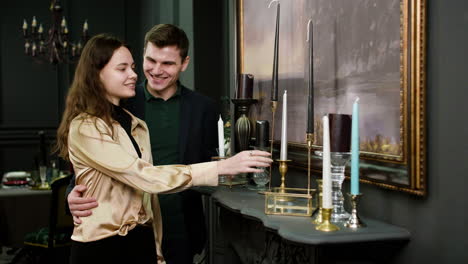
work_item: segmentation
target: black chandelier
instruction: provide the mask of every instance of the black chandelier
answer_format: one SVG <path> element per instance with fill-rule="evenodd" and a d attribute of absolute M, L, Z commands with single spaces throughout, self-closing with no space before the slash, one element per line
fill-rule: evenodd
<path fill-rule="evenodd" d="M 53 20 L 47 36 L 44 33 L 44 29 L 42 23 L 38 24 L 35 15 L 33 18 L 30 27 L 24 18 L 22 29 L 25 42 L 24 47 L 25 54 L 42 60 L 46 60 L 53 64 L 64 63 L 68 63 L 79 57 L 83 47 L 89 38 L 88 31 L 88 24 L 86 19 L 84 23 L 81 38 L 78 42 L 71 42 L 68 38 L 69 31 L 67 25 L 66 19 L 62 15 L 62 7 L 59 0 L 52 0 L 50 7 Z"/>

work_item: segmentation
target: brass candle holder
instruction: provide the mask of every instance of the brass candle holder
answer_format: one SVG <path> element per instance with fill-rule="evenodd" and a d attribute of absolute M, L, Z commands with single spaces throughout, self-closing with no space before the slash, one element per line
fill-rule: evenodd
<path fill-rule="evenodd" d="M 284 191 L 286 187 L 285 182 L 286 175 L 288 168 L 288 167 L 287 163 L 292 161 L 290 160 L 277 160 L 279 163 L 279 170 L 281 177 L 281 182 L 280 189 L 282 193 L 286 192 Z"/>
<path fill-rule="evenodd" d="M 273 158 L 273 149 L 274 141 L 275 123 L 275 117 L 277 106 L 277 101 L 271 101 L 272 120 L 271 133 L 271 137 L 270 150 L 271 158 Z M 271 190 L 272 167 L 270 165 L 269 176 L 269 183 L 268 190 Z"/>
<path fill-rule="evenodd" d="M 331 216 L 332 208 L 320 208 L 321 211 L 323 219 L 322 223 L 317 226 L 316 225 L 316 230 L 327 232 L 338 231 L 340 228 L 334 224 L 330 222 Z"/>
<path fill-rule="evenodd" d="M 308 185 L 307 189 L 310 190 L 310 186 L 311 172 L 311 153 L 313 141 L 313 133 L 306 133 L 306 137 L 308 152 Z"/>
<path fill-rule="evenodd" d="M 317 179 L 318 191 L 317 201 L 318 207 L 315 217 L 312 221 L 313 224 L 317 225 L 321 224 L 323 220 L 322 212 L 321 208 L 322 210 L 322 179 Z"/>
<path fill-rule="evenodd" d="M 292 161 L 290 160 L 277 160 L 279 163 L 279 172 L 281 176 L 281 184 L 279 188 L 279 193 L 283 194 L 286 193 L 286 189 L 285 180 L 288 168 L 288 167 L 287 163 Z M 282 196 L 277 199 L 278 201 L 285 202 L 293 200 L 293 198 L 292 197 Z"/>
<path fill-rule="evenodd" d="M 314 134 L 312 133 L 306 133 L 306 137 L 308 152 L 308 185 L 307 190 L 309 194 L 311 188 L 311 186 L 310 188 L 311 175 L 311 154 L 314 136 Z M 317 192 L 318 190 L 317 207 L 319 209 L 317 214 L 315 220 L 311 221 L 315 224 L 320 224 L 322 221 L 322 217 L 320 207 L 321 209 L 321 199 L 322 193 L 321 188 L 322 190 L 322 182 L 323 181 L 319 180 L 318 185 Z"/>
<path fill-rule="evenodd" d="M 345 227 L 354 229 L 361 228 L 366 226 L 360 219 L 358 213 L 358 205 L 360 200 L 362 196 L 362 194 L 357 194 L 355 195 L 351 194 L 347 194 L 350 198 L 352 208 L 350 217 L 349 218 L 344 225 Z"/>

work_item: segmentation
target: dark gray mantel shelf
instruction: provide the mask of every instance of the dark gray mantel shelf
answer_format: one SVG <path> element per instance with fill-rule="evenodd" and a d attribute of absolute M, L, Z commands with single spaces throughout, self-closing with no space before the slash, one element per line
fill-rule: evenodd
<path fill-rule="evenodd" d="M 266 215 L 264 211 L 265 197 L 256 192 L 237 187 L 231 189 L 222 186 L 212 189 L 212 198 L 221 205 L 233 211 L 236 211 L 247 217 L 252 217 L 261 221 L 266 228 L 277 230 L 278 235 L 287 240 L 304 244 L 317 245 L 386 241 L 404 241 L 410 239 L 410 233 L 406 229 L 378 221 L 366 218 L 361 218 L 368 226 L 364 228 L 354 229 L 345 228 L 343 225 L 339 225 L 340 230 L 335 232 L 324 232 L 315 230 L 315 225 L 311 223 L 312 217 L 290 216 Z"/>

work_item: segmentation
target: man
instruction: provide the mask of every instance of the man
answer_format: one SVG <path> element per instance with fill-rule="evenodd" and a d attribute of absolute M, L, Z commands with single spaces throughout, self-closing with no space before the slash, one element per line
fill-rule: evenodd
<path fill-rule="evenodd" d="M 145 39 L 143 68 L 146 79 L 144 83 L 136 88 L 136 96 L 126 103 L 126 108 L 138 117 L 146 121 L 149 129 L 154 165 L 179 164 L 188 164 L 209 161 L 212 156 L 216 156 L 217 132 L 217 122 L 218 112 L 212 100 L 188 89 L 178 82 L 180 73 L 186 70 L 190 60 L 188 53 L 189 42 L 185 32 L 173 25 L 163 24 L 155 26 L 147 32 Z M 193 263 L 193 256 L 201 252 L 205 244 L 206 236 L 201 195 L 193 190 L 188 190 L 183 192 L 174 194 L 159 195 L 161 209 L 163 221 L 163 238 L 162 247 L 164 256 L 168 264 L 181 263 Z M 99 206 L 93 198 L 82 198 L 81 193 L 86 190 L 86 186 L 76 185 L 68 196 L 68 203 L 76 224 L 81 222 L 79 217 L 89 216 L 92 208 Z"/>

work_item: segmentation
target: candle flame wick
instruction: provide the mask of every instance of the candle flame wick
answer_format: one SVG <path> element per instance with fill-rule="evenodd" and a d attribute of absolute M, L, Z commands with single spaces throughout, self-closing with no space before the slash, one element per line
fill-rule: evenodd
<path fill-rule="evenodd" d="M 355 103 L 358 103 L 360 99 L 361 98 L 357 97 L 356 96 Z"/>
<path fill-rule="evenodd" d="M 279 0 L 273 0 L 269 3 L 268 8 L 270 8 L 273 2 L 278 2 L 278 6 L 280 4 Z"/>
<path fill-rule="evenodd" d="M 307 33 L 306 42 L 309 42 L 310 36 L 309 37 L 310 33 L 310 25 L 312 21 L 312 19 L 309 19 L 307 25 Z"/>

